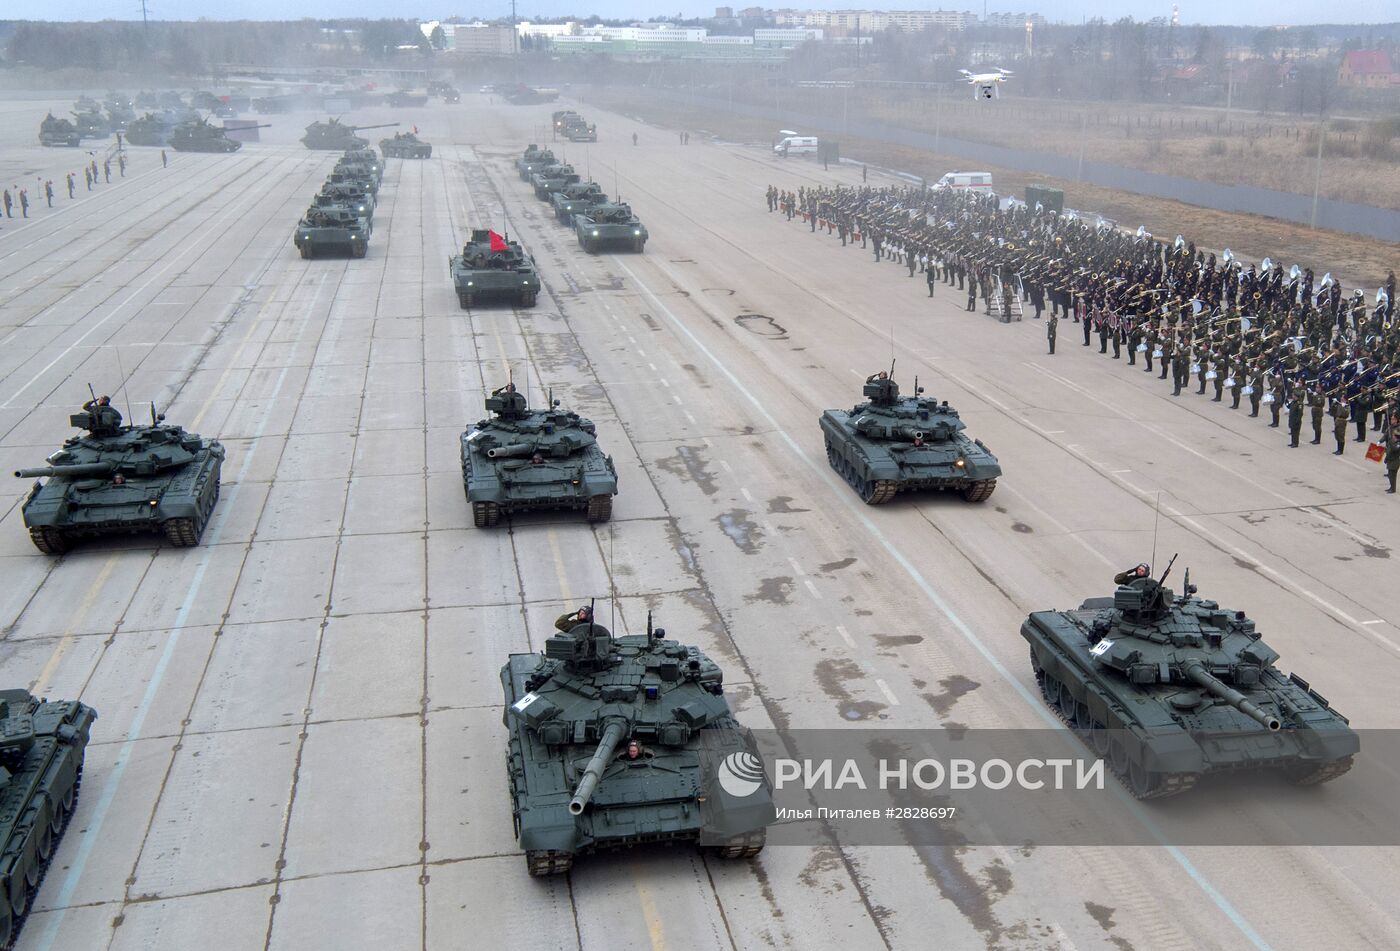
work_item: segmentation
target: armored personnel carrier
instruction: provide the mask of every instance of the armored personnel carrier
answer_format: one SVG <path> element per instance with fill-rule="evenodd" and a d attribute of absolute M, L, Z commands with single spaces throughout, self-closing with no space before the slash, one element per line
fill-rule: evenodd
<path fill-rule="evenodd" d="M 1187 791 L 1206 773 L 1231 770 L 1278 770 L 1294 785 L 1318 785 L 1348 772 L 1360 742 L 1344 718 L 1296 672 L 1286 676 L 1273 665 L 1280 655 L 1267 645 L 1246 612 L 1221 608 L 1215 601 L 1197 598 L 1187 572 L 1180 597 L 1165 586 L 1171 563 L 1158 581 L 1145 564 L 1116 575 L 1114 596 L 1088 599 L 1077 610 L 1034 612 L 1023 623 L 1020 634 L 1029 642 L 1031 666 L 1045 700 L 1112 769 L 1131 793 L 1139 799 L 1161 798 Z"/>
<path fill-rule="evenodd" d="M 449 87 L 440 92 L 441 98 L 445 104 L 455 104 L 460 102 L 461 98 L 461 92 L 455 88 Z"/>
<path fill-rule="evenodd" d="M 3 838 L 3 862 L 0 866 L 0 948 L 12 948 L 75 808 L 80 789 L 83 766 L 91 725 L 98 715 L 93 709 L 77 701 L 50 701 L 36 697 L 21 689 L 0 690 L 0 760 L 5 771 L 0 786 L 0 834 Z"/>
<path fill-rule="evenodd" d="M 346 151 L 337 161 L 335 169 L 346 169 L 353 170 L 371 179 L 377 184 L 382 182 L 383 174 L 383 165 L 378 155 L 372 149 L 358 149 Z"/>
<path fill-rule="evenodd" d="M 602 203 L 575 214 L 572 220 L 580 247 L 589 253 L 598 253 L 606 248 L 628 250 L 641 253 L 649 236 L 647 230 L 626 203 Z"/>
<path fill-rule="evenodd" d="M 16 477 L 38 479 L 22 504 L 23 519 L 35 546 L 44 554 L 63 554 L 77 537 L 159 531 L 176 547 L 197 544 L 219 497 L 221 464 L 226 452 L 221 444 L 164 422 L 151 406 L 151 425 L 122 425 L 122 415 L 102 397 L 89 401 L 80 413 L 70 416 L 70 423 L 86 433 L 70 438 L 46 460 L 46 466 L 17 470 Z"/>
<path fill-rule="evenodd" d="M 164 117 L 149 112 L 129 123 L 126 133 L 128 144 L 143 146 L 161 146 L 166 144 L 173 124 L 166 121 Z"/>
<path fill-rule="evenodd" d="M 430 158 L 432 151 L 432 144 L 419 140 L 413 132 L 407 133 L 395 133 L 392 138 L 385 138 L 380 141 L 380 150 L 386 160 L 390 158 L 423 159 Z"/>
<path fill-rule="evenodd" d="M 559 94 L 558 89 L 546 88 L 533 88 L 521 82 L 513 86 L 497 87 L 497 91 L 508 103 L 516 105 L 530 105 L 551 102 L 557 99 Z"/>
<path fill-rule="evenodd" d="M 350 163 L 346 163 L 342 161 L 328 174 L 326 184 L 357 188 L 377 197 L 380 181 L 378 174 L 372 171 L 368 166 Z"/>
<path fill-rule="evenodd" d="M 612 496 L 618 492 L 615 465 L 597 444 L 595 424 L 575 413 L 561 410 L 556 399 L 544 410 L 529 410 L 525 396 L 510 383 L 492 392 L 484 404 L 493 415 L 474 424 L 461 438 L 461 457 L 465 488 L 477 528 L 495 525 L 502 513 L 544 509 L 585 509 L 588 522 L 606 522 L 611 518 Z"/>
<path fill-rule="evenodd" d="M 597 142 L 596 124 L 589 124 L 580 116 L 575 116 L 566 121 L 561 132 L 570 142 Z"/>
<path fill-rule="evenodd" d="M 485 299 L 500 299 L 513 300 L 523 307 L 530 307 L 535 304 L 541 284 L 533 262 L 516 241 L 508 240 L 486 229 L 474 229 L 468 244 L 464 246 L 462 254 L 449 258 L 449 268 L 462 310 L 474 306 Z"/>
<path fill-rule="evenodd" d="M 575 214 L 583 213 L 595 206 L 606 202 L 607 196 L 596 182 L 580 182 L 567 185 L 552 194 L 550 199 L 557 218 L 561 223 L 571 226 Z"/>
<path fill-rule="evenodd" d="M 848 411 L 827 409 L 820 419 L 829 463 L 859 494 L 868 505 L 886 503 L 900 491 L 959 490 L 968 502 L 982 502 L 992 494 L 1001 471 L 997 459 L 981 441 L 967 438 L 960 415 L 944 401 L 924 397 L 916 379 L 914 397 L 901 397 L 892 376 L 892 370 L 869 376 L 862 391 L 867 400 Z"/>
<path fill-rule="evenodd" d="M 531 877 L 569 872 L 576 855 L 652 842 L 692 841 L 724 858 L 748 858 L 761 852 L 776 810 L 749 732 L 735 719 L 723 694 L 723 671 L 699 649 L 670 639 L 648 619 L 646 634 L 614 636 L 585 609 L 560 617 L 541 654 L 512 654 L 500 672 L 505 704 L 503 721 L 508 730 L 507 765 L 514 823 Z M 721 765 L 739 774 L 730 763 L 741 763 L 743 783 L 719 782 Z"/>
<path fill-rule="evenodd" d="M 185 152 L 214 153 L 233 153 L 242 147 L 242 142 L 228 137 L 228 130 L 213 125 L 205 119 L 201 118 L 196 120 L 180 123 L 171 130 L 167 142 L 173 150 Z M 269 123 L 245 128 L 270 128 Z"/>
<path fill-rule="evenodd" d="M 529 144 L 522 157 L 516 161 L 516 166 L 522 181 L 529 182 L 534 173 L 545 167 L 556 164 L 556 159 L 552 151 L 547 148 L 542 149 L 534 144 Z"/>
<path fill-rule="evenodd" d="M 317 121 L 307 126 L 301 141 L 309 150 L 340 150 L 369 148 L 369 142 L 354 135 L 358 131 L 381 128 L 397 127 L 398 123 L 388 123 L 364 126 L 355 126 L 341 123 L 338 118 L 332 118 L 325 122 Z"/>
<path fill-rule="evenodd" d="M 551 194 L 566 185 L 580 182 L 580 177 L 571 164 L 555 164 L 540 169 L 531 176 L 531 181 L 536 197 L 543 201 L 550 201 Z"/>
<path fill-rule="evenodd" d="M 81 145 L 81 135 L 77 127 L 69 120 L 57 118 L 50 113 L 41 122 L 39 137 L 40 144 L 47 147 L 77 147 Z"/>
<path fill-rule="evenodd" d="M 303 259 L 310 259 L 324 251 L 348 254 L 356 259 L 366 257 L 369 232 L 367 221 L 352 208 L 337 204 L 312 205 L 298 224 L 294 236 L 294 244 L 298 249 Z"/>

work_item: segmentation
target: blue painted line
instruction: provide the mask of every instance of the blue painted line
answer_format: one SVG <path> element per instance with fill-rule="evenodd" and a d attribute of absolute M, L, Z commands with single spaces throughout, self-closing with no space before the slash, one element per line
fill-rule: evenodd
<path fill-rule="evenodd" d="M 991 652 L 983 640 L 976 635 L 951 606 L 866 514 L 857 508 L 842 484 L 837 494 L 871 534 L 898 563 L 919 588 L 960 634 L 1046 723 L 1064 734 L 1067 741 L 1078 747 L 1064 724 L 1048 712 L 1044 706 Z M 830 474 L 814 463 L 757 398 L 636 275 L 621 259 L 614 257 L 613 262 L 626 273 L 656 306 L 729 381 L 781 437 L 805 465 L 828 485 L 835 485 Z M 1167 844 L 1157 825 L 1136 801 L 1128 800 L 1128 808 L 1212 902 L 1236 927 L 1257 951 L 1272 951 L 1271 947 L 1244 917 L 1193 863 L 1177 847 Z"/>

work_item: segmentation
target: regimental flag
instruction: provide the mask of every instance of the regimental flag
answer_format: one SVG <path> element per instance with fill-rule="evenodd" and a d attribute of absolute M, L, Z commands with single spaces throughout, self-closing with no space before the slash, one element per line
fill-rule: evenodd
<path fill-rule="evenodd" d="M 489 248 L 492 253 L 506 251 L 509 247 L 507 240 L 493 230 L 489 230 Z"/>
<path fill-rule="evenodd" d="M 1366 452 L 1365 457 L 1368 461 L 1379 463 L 1383 461 L 1384 457 L 1384 447 L 1379 443 L 1371 442 Z"/>

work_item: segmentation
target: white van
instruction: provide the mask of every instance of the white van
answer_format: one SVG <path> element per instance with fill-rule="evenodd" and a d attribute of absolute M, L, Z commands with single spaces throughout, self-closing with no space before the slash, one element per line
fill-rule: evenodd
<path fill-rule="evenodd" d="M 956 190 L 980 189 L 992 190 L 993 177 L 990 172 L 959 172 L 947 173 L 935 183 L 934 188 L 950 188 Z"/>
<path fill-rule="evenodd" d="M 818 150 L 818 137 L 803 136 L 789 134 L 782 137 L 774 147 L 774 151 L 777 155 L 785 157 L 790 155 L 817 154 Z"/>

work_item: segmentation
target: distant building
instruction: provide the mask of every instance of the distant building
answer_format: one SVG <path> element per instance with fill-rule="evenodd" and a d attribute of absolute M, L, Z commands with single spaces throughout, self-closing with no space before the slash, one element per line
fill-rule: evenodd
<path fill-rule="evenodd" d="M 1400 76 L 1389 54 L 1383 50 L 1360 50 L 1347 52 L 1344 57 L 1338 73 L 1338 81 L 1341 85 L 1367 89 L 1400 87 Z"/>
<path fill-rule="evenodd" d="M 823 28 L 835 32 L 850 32 L 873 33 L 893 28 L 905 32 L 916 32 L 935 27 L 954 30 L 962 30 L 978 21 L 974 14 L 961 12 L 937 10 L 887 11 L 851 10 L 785 10 L 774 13 L 777 26 L 795 26 Z"/>
<path fill-rule="evenodd" d="M 721 20 L 728 20 L 734 18 L 734 12 L 732 7 L 716 7 L 714 15 L 714 19 Z"/>
<path fill-rule="evenodd" d="M 759 28 L 754 30 L 753 41 L 756 46 L 767 48 L 778 48 L 789 49 L 810 41 L 821 41 L 824 35 L 822 29 L 808 28 Z"/>
<path fill-rule="evenodd" d="M 1038 28 L 1045 26 L 1047 22 L 1043 15 L 1032 13 L 990 13 L 981 21 L 983 26 L 1023 29 L 1028 21 Z"/>

